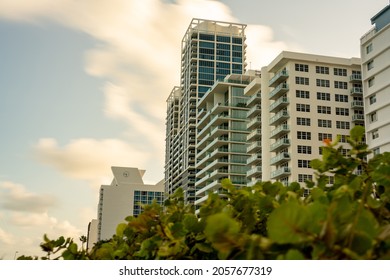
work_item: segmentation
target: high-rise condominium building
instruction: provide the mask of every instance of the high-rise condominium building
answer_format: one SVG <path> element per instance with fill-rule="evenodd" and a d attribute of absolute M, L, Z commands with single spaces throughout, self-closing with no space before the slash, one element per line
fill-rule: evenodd
<path fill-rule="evenodd" d="M 266 67 L 262 67 L 260 84 L 255 80 L 244 90 L 245 94 L 252 97 L 248 103 L 252 117 L 248 125 L 250 136 L 256 140 L 247 145 L 260 146 L 260 149 L 248 150 L 250 156 L 248 160 L 248 179 L 251 185 L 259 180 L 268 181 L 280 181 L 286 185 L 293 181 L 302 182 L 313 179 L 313 171 L 310 167 L 310 160 L 321 157 L 321 148 L 324 144 L 322 140 L 329 139 L 335 140 L 337 136 L 344 147 L 340 149 L 344 153 L 348 153 L 348 145 L 346 141 L 350 129 L 355 125 L 364 125 L 363 101 L 360 59 L 356 58 L 349 59 L 292 52 L 283 52 Z"/>
<path fill-rule="evenodd" d="M 164 189 L 163 180 L 154 185 L 150 185 L 144 184 L 142 178 L 145 172 L 146 171 L 135 168 L 123 167 L 111 167 L 114 177 L 114 179 L 110 185 L 102 185 L 100 189 L 98 206 L 97 241 L 108 239 L 115 235 L 117 224 L 124 222 L 124 219 L 128 216 L 138 216 L 143 210 L 141 205 L 150 204 L 154 201 L 158 203 L 162 204 L 164 197 Z"/>
<path fill-rule="evenodd" d="M 365 112 L 366 122 L 366 140 L 369 147 L 373 150 L 374 154 L 385 152 L 390 152 L 390 98 L 389 100 L 390 92 L 390 5 L 388 5 L 373 17 L 371 21 L 374 27 L 361 38 L 361 46 L 362 68 L 364 95 Z"/>
<path fill-rule="evenodd" d="M 195 186 L 197 190 L 196 195 L 198 199 L 195 202 L 196 207 L 206 200 L 209 193 L 218 193 L 223 195 L 224 190 L 221 189 L 221 179 L 228 178 L 236 187 L 246 186 L 247 182 L 247 161 L 248 157 L 247 150 L 247 141 L 248 135 L 247 124 L 248 110 L 247 105 L 248 101 L 248 97 L 244 95 L 244 88 L 253 81 L 256 77 L 253 72 L 252 76 L 248 74 L 243 75 L 235 74 L 228 75 L 223 81 L 218 81 L 214 85 L 198 102 L 198 110 L 196 168 L 197 169 Z"/>
<path fill-rule="evenodd" d="M 167 101 L 167 115 L 165 177 L 165 193 L 172 194 L 178 187 L 182 187 L 185 193 L 186 202 L 194 203 L 196 195 L 195 178 L 196 172 L 195 163 L 197 135 L 196 131 L 197 117 L 197 103 L 217 80 L 223 80 L 226 75 L 233 73 L 242 74 L 245 69 L 245 32 L 246 25 L 233 23 L 198 19 L 193 19 L 190 24 L 183 38 L 181 46 L 181 78 L 179 87 L 174 87 Z"/>

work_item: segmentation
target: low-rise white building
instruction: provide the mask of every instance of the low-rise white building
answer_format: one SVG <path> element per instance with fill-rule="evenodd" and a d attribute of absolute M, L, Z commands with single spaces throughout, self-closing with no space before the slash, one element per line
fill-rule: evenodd
<path fill-rule="evenodd" d="M 115 234 L 117 225 L 123 222 L 127 216 L 138 216 L 142 211 L 142 205 L 151 204 L 154 200 L 158 203 L 162 204 L 164 199 L 164 181 L 162 180 L 154 185 L 144 184 L 142 177 L 146 171 L 137 168 L 123 167 L 111 167 L 114 177 L 113 182 L 109 185 L 102 185 L 100 189 L 98 209 L 97 242 L 98 241 L 109 239 Z"/>

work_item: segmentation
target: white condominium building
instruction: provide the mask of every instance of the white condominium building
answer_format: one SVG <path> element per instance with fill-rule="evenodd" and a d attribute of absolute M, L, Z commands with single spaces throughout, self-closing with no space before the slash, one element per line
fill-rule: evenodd
<path fill-rule="evenodd" d="M 236 187 L 246 186 L 247 182 L 247 161 L 248 157 L 247 150 L 247 144 L 248 132 L 247 128 L 249 111 L 247 107 L 248 97 L 244 95 L 244 88 L 257 77 L 253 75 L 248 75 L 230 74 L 222 81 L 218 81 L 214 85 L 198 102 L 197 144 L 196 163 L 196 181 L 195 185 L 197 190 L 196 195 L 198 199 L 195 202 L 196 207 L 206 200 L 209 193 L 218 193 L 222 196 L 224 192 L 221 188 L 221 179 L 228 178 Z"/>
<path fill-rule="evenodd" d="M 369 147 L 373 150 L 374 154 L 385 152 L 390 152 L 390 73 L 390 5 L 388 5 L 373 17 L 371 21 L 374 27 L 361 38 L 361 46 L 362 68 L 364 95 L 365 112 L 366 122 L 366 140 Z"/>
<path fill-rule="evenodd" d="M 255 134 L 261 132 L 261 155 L 255 150 L 250 157 L 257 158 L 261 156 L 261 176 L 248 177 L 252 184 L 259 180 L 268 181 L 280 181 L 286 185 L 294 181 L 301 182 L 312 179 L 314 173 L 310 166 L 310 160 L 321 157 L 321 148 L 324 144 L 322 140 L 329 139 L 335 140 L 338 136 L 343 145 L 342 152 L 347 153 L 349 148 L 345 138 L 349 135 L 349 130 L 355 125 L 364 125 L 363 100 L 361 77 L 361 67 L 359 58 L 341 58 L 283 51 L 266 67 L 262 67 L 261 74 L 260 91 L 258 83 L 254 82 L 245 89 L 245 94 L 255 99 L 261 98 L 260 103 L 252 102 L 251 109 L 261 106 L 261 116 L 259 116 L 259 125 L 252 128 L 249 132 Z M 254 170 L 259 164 L 255 163 L 250 166 L 250 170 Z"/>

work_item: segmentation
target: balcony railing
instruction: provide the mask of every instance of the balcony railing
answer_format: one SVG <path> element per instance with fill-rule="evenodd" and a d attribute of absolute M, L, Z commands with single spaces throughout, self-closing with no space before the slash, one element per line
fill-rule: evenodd
<path fill-rule="evenodd" d="M 362 81 L 362 75 L 360 74 L 353 74 L 350 76 L 350 80 L 351 82 Z"/>
<path fill-rule="evenodd" d="M 253 119 L 247 123 L 247 129 L 250 129 L 256 125 L 261 124 L 261 117 L 257 117 Z"/>
<path fill-rule="evenodd" d="M 247 118 L 249 118 L 261 112 L 261 106 L 259 105 L 257 105 L 253 107 L 247 112 Z"/>
<path fill-rule="evenodd" d="M 261 101 L 261 95 L 262 94 L 258 93 L 253 95 L 248 99 L 247 104 L 249 106 L 250 106 L 255 103 L 260 103 Z"/>
<path fill-rule="evenodd" d="M 274 116 L 270 119 L 270 123 L 268 124 L 272 125 L 275 125 L 289 118 L 289 112 L 284 110 L 282 111 L 281 111 Z"/>
<path fill-rule="evenodd" d="M 260 166 L 256 166 L 258 167 L 255 167 L 247 171 L 246 175 L 247 177 L 258 176 L 262 173 L 262 168 Z"/>
<path fill-rule="evenodd" d="M 269 110 L 271 112 L 275 112 L 288 105 L 289 103 L 289 99 L 286 97 L 282 97 L 280 98 L 270 105 Z"/>
<path fill-rule="evenodd" d="M 250 153 L 255 152 L 259 150 L 261 150 L 261 141 L 257 141 L 255 142 L 254 142 L 247 147 L 247 153 Z"/>
<path fill-rule="evenodd" d="M 290 139 L 286 138 L 282 138 L 275 142 L 276 143 L 271 144 L 270 148 L 271 152 L 273 152 L 281 148 L 284 148 L 290 146 Z"/>
<path fill-rule="evenodd" d="M 255 129 L 257 130 L 253 130 L 250 134 L 247 135 L 247 141 L 249 141 L 253 140 L 257 138 L 261 138 L 261 129 Z"/>
<path fill-rule="evenodd" d="M 363 93 L 363 91 L 362 87 L 353 87 L 351 90 L 351 94 L 354 95 L 359 95 Z"/>
<path fill-rule="evenodd" d="M 289 75 L 288 74 L 287 70 L 283 70 L 279 72 L 273 77 L 269 80 L 269 86 L 271 87 L 277 83 L 281 82 L 282 81 L 287 79 Z"/>
<path fill-rule="evenodd" d="M 287 83 L 283 83 L 279 85 L 276 88 L 270 92 L 269 97 L 271 99 L 275 99 L 279 97 L 282 94 L 288 91 L 289 89 L 289 87 Z"/>
<path fill-rule="evenodd" d="M 273 130 L 271 132 L 271 138 L 276 138 L 283 134 L 284 133 L 288 133 L 290 130 L 289 126 L 286 124 L 282 124 L 284 125 L 279 126 Z"/>
<path fill-rule="evenodd" d="M 291 174 L 291 171 L 289 167 L 283 167 L 281 168 L 280 168 L 276 170 L 271 173 L 271 179 L 276 179 L 281 177 L 286 176 Z"/>
<path fill-rule="evenodd" d="M 271 159 L 271 165 L 274 165 L 279 164 L 286 161 L 290 160 L 290 158 L 291 158 L 289 153 L 285 152 L 282 153 L 272 158 Z"/>
<path fill-rule="evenodd" d="M 351 108 L 363 108 L 364 106 L 364 102 L 362 101 L 355 101 L 357 100 L 351 102 Z"/>
<path fill-rule="evenodd" d="M 254 164 L 261 161 L 262 159 L 262 155 L 261 153 L 258 153 L 254 154 L 248 158 L 247 157 L 247 162 L 248 166 L 250 164 Z"/>
<path fill-rule="evenodd" d="M 355 121 L 353 122 L 357 121 L 359 122 L 364 121 L 364 114 L 354 114 L 352 117 L 352 121 Z"/>

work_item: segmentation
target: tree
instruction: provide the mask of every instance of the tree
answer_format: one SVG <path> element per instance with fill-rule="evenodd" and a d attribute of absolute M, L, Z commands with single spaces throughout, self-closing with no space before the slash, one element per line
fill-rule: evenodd
<path fill-rule="evenodd" d="M 200 208 L 197 216 L 192 207 L 184 204 L 183 191 L 179 189 L 162 207 L 157 204 L 146 205 L 143 213 L 137 217 L 127 217 L 126 222 L 118 225 L 116 233 L 110 240 L 98 243 L 89 253 L 77 249 L 77 245 L 71 240 L 61 237 L 57 240 L 51 240 L 46 237 L 41 246 L 49 255 L 62 249 L 61 259 L 238 259 L 390 259 L 390 153 L 381 154 L 367 161 L 370 152 L 362 141 L 364 129 L 358 126 L 351 131 L 348 141 L 352 148 L 347 156 L 342 156 L 339 142 L 325 140 L 322 159 L 312 160 L 311 165 L 316 171 L 315 182 L 306 181 L 306 188 L 310 189 L 310 194 L 305 198 L 303 189 L 297 182 L 284 187 L 280 182 L 261 182 L 252 187 L 236 188 L 227 180 L 221 182 L 227 193 L 222 197 L 216 194 L 210 194 L 207 200 Z M 329 185 L 329 175 L 334 177 L 333 185 Z"/>

